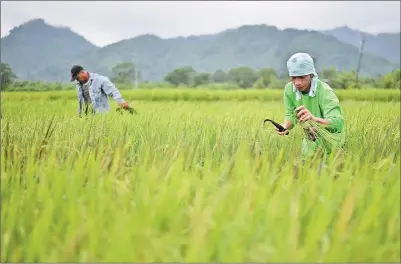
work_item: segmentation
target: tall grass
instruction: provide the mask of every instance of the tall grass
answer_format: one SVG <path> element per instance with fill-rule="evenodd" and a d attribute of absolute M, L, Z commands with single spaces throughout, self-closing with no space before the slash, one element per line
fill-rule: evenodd
<path fill-rule="evenodd" d="M 139 115 L 118 115 L 114 110 L 107 115 L 85 118 L 76 117 L 76 102 L 71 100 L 37 101 L 32 98 L 25 102 L 3 97 L 2 110 L 1 194 L 2 204 L 1 246 L 2 262 L 121 262 L 156 262 L 259 261 L 264 262 L 287 261 L 335 261 L 382 262 L 399 261 L 400 257 L 400 156 L 400 103 L 362 102 L 343 102 L 347 134 L 346 153 L 334 153 L 323 166 L 319 155 L 305 162 L 299 159 L 301 141 L 303 133 L 300 128 L 283 137 L 276 136 L 272 125 L 261 125 L 265 116 L 281 122 L 284 110 L 281 103 L 245 102 L 158 102 L 139 101 L 135 105 Z"/>
<path fill-rule="evenodd" d="M 167 89 L 155 89 L 121 90 L 123 97 L 128 100 L 153 101 L 252 101 L 256 100 L 261 101 L 282 101 L 283 93 L 283 89 L 253 89 L 231 90 L 196 89 Z M 348 90 L 336 90 L 336 94 L 340 100 L 371 101 L 382 101 L 386 102 L 391 101 L 400 102 L 400 89 L 350 89 Z M 75 100 L 77 97 L 76 90 L 71 91 L 33 92 L 1 92 L 2 100 L 22 101 L 29 100 Z"/>

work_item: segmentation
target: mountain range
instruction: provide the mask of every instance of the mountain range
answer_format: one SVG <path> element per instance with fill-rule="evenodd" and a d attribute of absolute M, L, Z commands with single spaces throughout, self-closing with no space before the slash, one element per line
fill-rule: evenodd
<path fill-rule="evenodd" d="M 310 30 L 288 29 L 280 30 L 274 26 L 262 25 L 246 25 L 236 28 L 228 29 L 216 34 L 171 38 L 163 38 L 150 34 L 127 39 L 102 47 L 98 47 L 77 33 L 66 27 L 58 27 L 50 25 L 42 19 L 34 19 L 12 29 L 9 34 L 1 39 L 1 61 L 9 64 L 20 79 L 69 82 L 69 70 L 73 64 L 82 64 L 87 70 L 110 76 L 112 67 L 123 61 L 132 61 L 140 71 L 142 80 L 157 81 L 162 80 L 165 74 L 178 67 L 191 66 L 198 72 L 208 72 L 212 73 L 219 69 L 227 71 L 231 68 L 242 66 L 248 66 L 255 69 L 264 68 L 274 68 L 280 74 L 286 74 L 286 61 L 294 52 L 308 52 L 315 58 L 317 69 L 334 67 L 338 70 L 349 70 L 357 68 L 361 35 L 365 35 L 365 51 L 361 66 L 361 75 L 368 76 L 376 76 L 388 73 L 400 66 L 400 33 L 386 33 L 375 35 L 369 34 L 346 27 L 339 27 L 331 30 L 319 31 Z"/>

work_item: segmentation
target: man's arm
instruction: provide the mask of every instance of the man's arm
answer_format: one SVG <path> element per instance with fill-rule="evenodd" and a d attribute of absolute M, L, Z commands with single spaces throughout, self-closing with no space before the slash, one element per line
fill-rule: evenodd
<path fill-rule="evenodd" d="M 322 125 L 327 126 L 329 125 L 329 121 L 326 119 L 321 118 L 317 117 L 313 117 L 312 120 Z"/>
<path fill-rule="evenodd" d="M 322 114 L 323 112 L 323 118 L 316 117 L 311 114 L 310 111 L 303 106 L 298 107 L 297 110 L 299 111 L 297 115 L 299 119 L 299 122 L 303 122 L 307 120 L 312 120 L 328 128 L 332 132 L 337 132 L 341 131 L 344 125 L 344 120 L 342 111 L 339 105 L 339 101 L 337 97 L 332 89 L 328 89 L 323 91 L 319 98 Z"/>
<path fill-rule="evenodd" d="M 314 118 L 315 121 L 319 123 L 327 126 L 331 132 L 338 132 L 342 130 L 344 126 L 344 122 L 343 113 L 339 105 L 339 100 L 332 89 L 328 89 L 322 94 L 321 103 L 323 115 L 324 119 L 320 118 Z"/>
<path fill-rule="evenodd" d="M 101 88 L 104 92 L 106 95 L 110 96 L 120 104 L 123 103 L 125 103 L 125 100 L 123 99 L 121 94 L 112 82 L 106 77 L 104 77 Z"/>
<path fill-rule="evenodd" d="M 285 108 L 284 122 L 283 125 L 287 130 L 290 130 L 295 127 L 297 120 L 295 117 L 293 112 L 295 108 L 295 106 L 292 101 L 287 94 L 286 91 L 284 91 L 283 100 Z"/>

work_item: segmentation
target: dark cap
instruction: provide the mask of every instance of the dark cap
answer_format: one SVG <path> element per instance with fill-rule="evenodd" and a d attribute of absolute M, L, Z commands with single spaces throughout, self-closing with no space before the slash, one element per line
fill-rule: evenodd
<path fill-rule="evenodd" d="M 70 81 L 72 82 L 72 81 L 76 80 L 76 78 L 79 72 L 85 69 L 82 66 L 78 65 L 74 65 L 71 69 L 71 77 Z"/>

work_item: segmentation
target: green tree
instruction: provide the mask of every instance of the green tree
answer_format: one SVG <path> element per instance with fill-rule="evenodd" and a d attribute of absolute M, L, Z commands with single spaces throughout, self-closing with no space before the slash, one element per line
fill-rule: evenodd
<path fill-rule="evenodd" d="M 224 83 L 228 81 L 229 79 L 229 78 L 228 74 L 224 71 L 220 69 L 219 69 L 215 71 L 212 76 L 213 82 L 218 83 Z"/>
<path fill-rule="evenodd" d="M 236 84 L 241 88 L 251 88 L 258 78 L 258 76 L 252 68 L 242 66 L 244 67 L 239 67 L 231 69 L 229 72 L 229 79 Z"/>
<path fill-rule="evenodd" d="M 211 83 L 212 79 L 212 75 L 209 73 L 198 73 L 200 74 L 196 74 L 194 78 L 194 84 L 195 86 L 206 85 L 210 83 Z"/>
<path fill-rule="evenodd" d="M 1 85 L 1 90 L 7 90 L 7 89 L 11 83 L 12 84 L 17 77 L 15 73 L 13 71 L 9 64 L 5 63 L 1 63 L 0 67 L 1 81 L 0 79 Z"/>
<path fill-rule="evenodd" d="M 183 67 L 175 69 L 171 72 L 167 73 L 165 77 L 164 76 L 164 81 L 165 81 L 176 86 L 180 85 L 181 84 L 189 86 L 194 86 L 195 82 L 195 78 L 196 74 L 195 70 L 191 67 L 189 66 L 185 66 L 187 67 Z"/>
<path fill-rule="evenodd" d="M 130 84 L 134 81 L 135 81 L 136 76 L 135 75 L 135 67 L 133 63 L 129 62 L 123 62 L 118 64 L 112 68 L 113 76 L 111 79 L 114 82 L 119 83 Z"/>
<path fill-rule="evenodd" d="M 400 84 L 400 69 L 398 69 L 394 71 L 381 77 L 380 82 L 379 80 L 380 86 L 380 88 L 390 89 L 394 88 L 399 89 L 401 89 Z"/>
<path fill-rule="evenodd" d="M 272 82 L 273 84 L 273 82 L 278 79 L 277 72 L 274 70 L 276 69 L 268 68 L 263 68 L 259 70 L 257 74 L 259 77 L 253 87 L 256 88 L 260 89 L 263 88 L 268 88 Z"/>
<path fill-rule="evenodd" d="M 325 69 L 324 69 L 319 73 L 318 73 L 320 78 L 325 79 L 329 81 L 335 79 L 337 76 L 337 71 L 334 67 L 330 67 Z"/>
<path fill-rule="evenodd" d="M 355 71 L 353 70 L 349 72 L 347 71 L 338 72 L 333 68 L 329 68 L 322 70 L 319 74 L 319 78 L 326 82 L 334 89 L 346 89 L 353 88 L 355 85 Z"/>

